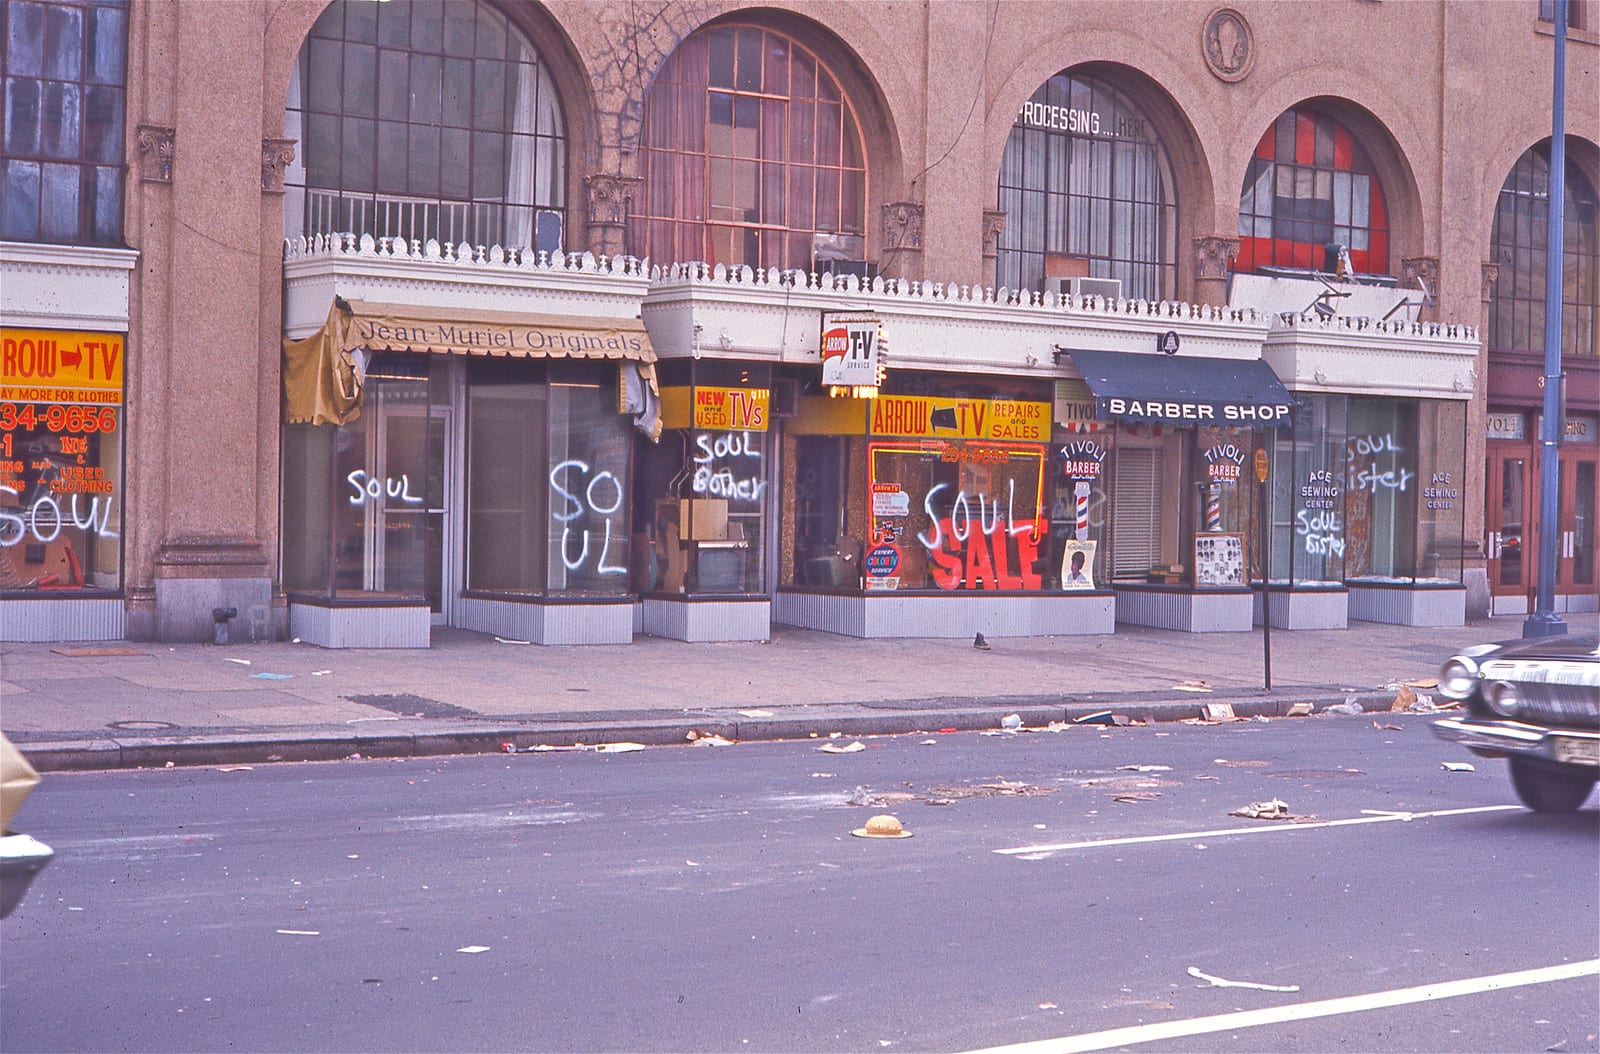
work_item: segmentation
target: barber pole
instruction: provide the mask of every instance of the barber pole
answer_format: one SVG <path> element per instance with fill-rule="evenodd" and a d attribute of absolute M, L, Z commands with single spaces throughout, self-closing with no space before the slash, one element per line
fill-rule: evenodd
<path fill-rule="evenodd" d="M 1216 484 L 1211 484 L 1207 488 L 1205 515 L 1206 527 L 1207 532 L 1220 532 L 1222 528 L 1221 487 Z"/>
<path fill-rule="evenodd" d="M 1075 500 L 1076 513 L 1075 536 L 1077 540 L 1086 540 L 1089 536 L 1089 489 L 1087 485 L 1080 485 L 1076 491 Z"/>

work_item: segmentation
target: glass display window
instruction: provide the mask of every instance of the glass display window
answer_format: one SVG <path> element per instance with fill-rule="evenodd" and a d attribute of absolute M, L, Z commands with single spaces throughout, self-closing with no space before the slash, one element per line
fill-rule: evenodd
<path fill-rule="evenodd" d="M 0 333 L 0 592 L 45 595 L 69 591 L 119 592 L 123 584 L 121 533 L 123 516 L 123 387 L 125 339 L 122 334 L 8 329 Z"/>
<path fill-rule="evenodd" d="M 1047 588 L 1086 589 L 1110 583 L 1111 472 L 1113 430 L 1109 428 L 1089 434 L 1057 430 L 1047 469 L 1053 480 L 1050 520 L 1051 550 Z"/>
<path fill-rule="evenodd" d="M 1423 486 L 1419 481 L 1417 444 L 1419 408 L 1416 400 L 1351 398 L 1346 449 L 1345 483 L 1347 495 L 1347 579 L 1365 582 L 1413 582 L 1417 575 L 1417 531 L 1418 499 Z"/>
<path fill-rule="evenodd" d="M 1271 476 L 1273 521 L 1270 573 L 1274 582 L 1290 582 L 1297 587 L 1334 587 L 1343 582 L 1347 544 L 1345 530 L 1346 396 L 1339 395 L 1302 396 L 1293 431 L 1281 433 L 1273 452 Z"/>

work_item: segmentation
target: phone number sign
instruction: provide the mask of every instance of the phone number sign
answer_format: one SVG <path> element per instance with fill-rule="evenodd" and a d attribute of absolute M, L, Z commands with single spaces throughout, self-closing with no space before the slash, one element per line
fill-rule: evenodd
<path fill-rule="evenodd" d="M 124 378 L 125 338 L 120 334 L 73 331 L 36 330 L 0 328 L 0 400 L 22 402 L 121 404 Z"/>

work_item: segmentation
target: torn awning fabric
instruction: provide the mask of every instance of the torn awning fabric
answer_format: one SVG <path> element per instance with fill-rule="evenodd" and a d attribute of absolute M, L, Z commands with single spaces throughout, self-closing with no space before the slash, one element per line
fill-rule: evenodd
<path fill-rule="evenodd" d="M 1226 359 L 1095 351 L 1071 351 L 1071 359 L 1095 397 L 1096 417 L 1172 425 L 1201 424 L 1241 427 L 1285 427 L 1291 425 L 1295 400 L 1268 365 L 1259 359 Z"/>
<path fill-rule="evenodd" d="M 511 312 L 436 309 L 335 298 L 324 327 L 308 338 L 284 341 L 285 361 L 284 376 L 285 418 L 288 423 L 345 424 L 358 418 L 362 400 L 361 376 L 353 354 L 357 349 L 508 358 L 594 358 L 619 360 L 648 394 L 647 404 L 660 395 L 654 371 L 655 354 L 641 320 L 540 315 Z M 635 411 L 637 426 L 646 427 L 646 412 Z"/>

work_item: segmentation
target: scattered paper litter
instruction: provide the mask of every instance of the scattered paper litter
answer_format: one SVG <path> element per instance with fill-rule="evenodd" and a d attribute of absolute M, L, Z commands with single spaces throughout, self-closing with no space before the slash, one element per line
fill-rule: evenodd
<path fill-rule="evenodd" d="M 264 672 L 252 674 L 253 678 L 259 679 L 282 680 L 292 679 L 293 675 L 289 674 Z"/>
<path fill-rule="evenodd" d="M 1472 764 L 1463 762 L 1444 762 L 1441 767 L 1446 771 L 1455 772 L 1474 772 L 1475 768 Z"/>
<path fill-rule="evenodd" d="M 1288 804 L 1276 798 L 1268 801 L 1254 802 L 1231 812 L 1230 815 L 1248 818 L 1274 820 L 1288 820 L 1302 818 L 1290 813 Z"/>
<path fill-rule="evenodd" d="M 488 946 L 471 945 L 456 949 L 458 952 L 468 954 L 479 954 L 491 950 Z"/>
<path fill-rule="evenodd" d="M 1206 704 L 1203 710 L 1203 720 L 1214 722 L 1237 720 L 1231 703 L 1219 702 Z"/>
<path fill-rule="evenodd" d="M 309 936 L 320 935 L 320 931 L 303 930 L 279 929 L 275 931 L 282 935 L 304 935 Z"/>
<path fill-rule="evenodd" d="M 1014 731 L 1019 730 L 1023 727 L 1023 721 L 1019 714 L 1013 713 L 1003 717 L 1001 721 L 1001 728 Z"/>
<path fill-rule="evenodd" d="M 310 675 L 317 677 L 329 675 L 334 671 L 327 669 L 324 670 L 314 671 Z"/>
<path fill-rule="evenodd" d="M 251 664 L 250 660 L 238 658 L 224 658 L 225 661 L 246 666 L 252 665 Z"/>
<path fill-rule="evenodd" d="M 526 640 L 507 638 L 496 636 L 495 641 L 502 644 L 525 645 L 531 645 L 533 642 Z"/>
<path fill-rule="evenodd" d="M 1325 708 L 1323 713 L 1334 713 L 1355 716 L 1361 715 L 1364 711 L 1355 695 L 1347 698 L 1344 703 L 1331 705 Z"/>
<path fill-rule="evenodd" d="M 1229 980 L 1213 976 L 1201 971 L 1196 967 L 1190 966 L 1187 971 L 1190 976 L 1205 981 L 1211 986 L 1222 987 L 1242 988 L 1276 992 L 1300 992 L 1300 985 L 1276 985 L 1251 982 Z"/>
<path fill-rule="evenodd" d="M 1118 766 L 1118 771 L 1153 772 L 1160 772 L 1171 771 L 1171 767 L 1166 765 L 1146 764 L 1131 764 L 1127 765 Z"/>
<path fill-rule="evenodd" d="M 736 745 L 734 741 L 715 733 L 708 733 L 692 730 L 685 736 L 694 746 L 729 746 Z"/>
<path fill-rule="evenodd" d="M 252 767 L 247 765 L 235 765 L 231 766 L 221 766 L 216 770 L 220 772 L 229 772 L 252 771 Z"/>
<path fill-rule="evenodd" d="M 752 709 L 748 710 L 739 710 L 735 712 L 739 715 L 747 717 L 756 718 L 773 717 L 773 713 L 765 710 L 757 709 Z"/>
<path fill-rule="evenodd" d="M 1208 693 L 1214 690 L 1206 681 L 1187 680 L 1173 686 L 1175 690 L 1198 693 Z"/>
<path fill-rule="evenodd" d="M 595 752 L 604 753 L 626 753 L 646 750 L 648 748 L 643 744 L 632 742 L 615 742 L 599 744 L 593 748 Z"/>
<path fill-rule="evenodd" d="M 1289 705 L 1286 716 L 1290 717 L 1305 716 L 1311 715 L 1313 711 L 1313 704 L 1309 702 L 1299 702 Z"/>
<path fill-rule="evenodd" d="M 843 746 L 832 742 L 825 743 L 817 748 L 821 752 L 841 754 L 860 752 L 867 749 L 864 743 L 857 740 Z"/>

